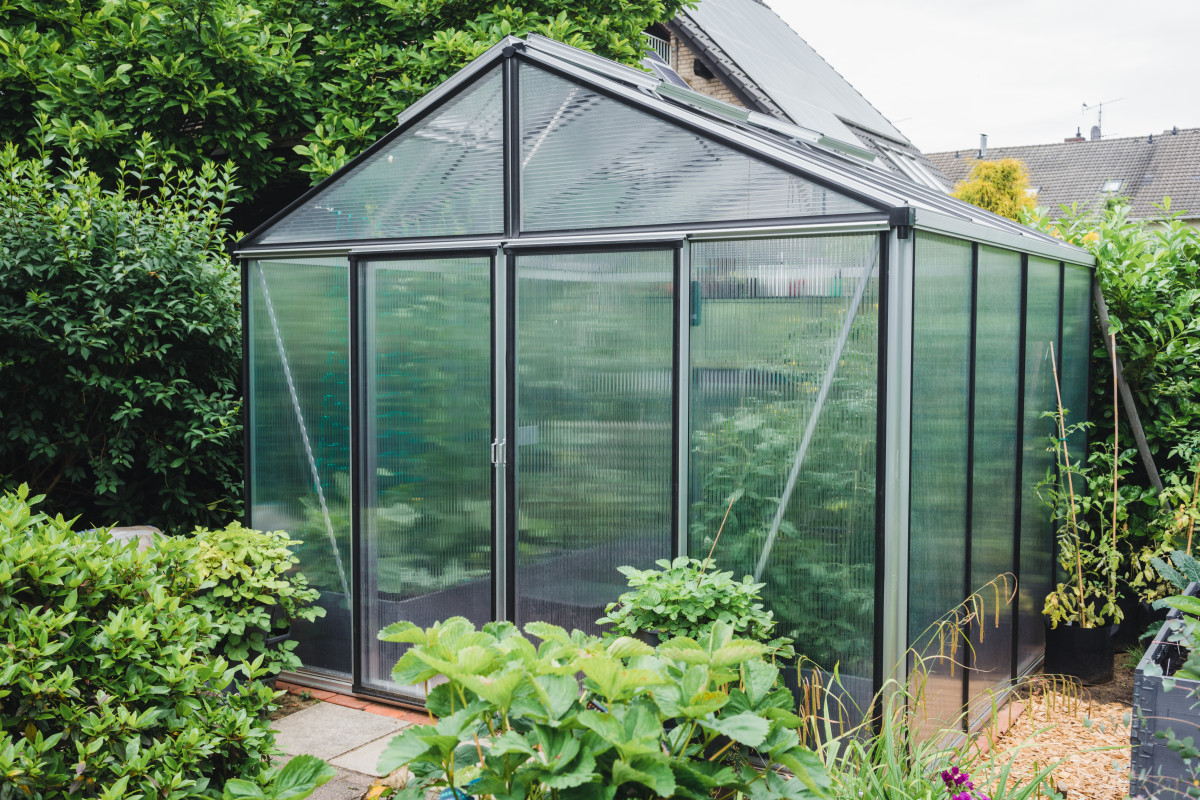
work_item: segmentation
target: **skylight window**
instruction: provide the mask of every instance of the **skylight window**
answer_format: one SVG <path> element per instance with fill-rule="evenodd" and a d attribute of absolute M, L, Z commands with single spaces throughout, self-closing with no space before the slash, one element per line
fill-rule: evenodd
<path fill-rule="evenodd" d="M 1027 196 L 1032 197 L 1036 197 L 1040 192 L 1040 186 L 1031 186 L 1026 188 L 1025 192 Z"/>
<path fill-rule="evenodd" d="M 1119 191 L 1122 187 L 1123 181 L 1116 179 L 1111 179 L 1104 182 L 1101 189 L 1102 192 L 1110 194 Z"/>

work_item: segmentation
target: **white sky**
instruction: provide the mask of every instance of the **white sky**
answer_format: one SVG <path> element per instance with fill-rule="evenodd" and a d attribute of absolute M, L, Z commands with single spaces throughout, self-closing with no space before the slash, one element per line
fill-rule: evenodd
<path fill-rule="evenodd" d="M 1086 137 L 1098 118 L 1095 109 L 1083 114 L 1082 103 L 1103 104 L 1103 138 L 1157 134 L 1172 127 L 1200 127 L 1200 0 L 905 0 L 849 0 L 765 0 L 782 18 L 920 149 L 926 152 L 978 148 L 980 132 L 989 134 L 989 147 L 1059 142 L 1080 127 Z"/>

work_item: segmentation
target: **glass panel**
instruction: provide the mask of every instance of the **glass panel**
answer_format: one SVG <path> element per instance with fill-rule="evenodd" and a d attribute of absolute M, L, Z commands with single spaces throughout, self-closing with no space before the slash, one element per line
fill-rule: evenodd
<path fill-rule="evenodd" d="M 869 207 L 668 122 L 532 67 L 521 65 L 522 188 L 521 203 L 522 228 L 527 231 L 598 228 L 703 221 L 738 220 L 868 212 Z"/>
<path fill-rule="evenodd" d="M 692 276 L 701 296 L 691 330 L 690 410 L 691 437 L 689 550 L 702 559 L 709 552 L 733 492 L 745 490 L 730 510 L 714 554 L 715 564 L 739 577 L 755 573 L 761 560 L 766 605 L 779 619 L 778 632 L 796 639 L 796 650 L 828 670 L 837 665 L 852 700 L 865 709 L 873 692 L 877 377 L 878 373 L 878 237 L 871 235 L 693 243 L 691 250 Z M 766 541 L 794 470 L 797 477 L 765 561 Z M 805 450 L 805 432 L 813 430 Z"/>
<path fill-rule="evenodd" d="M 984 613 L 972 625 L 973 668 L 968 677 L 973 716 L 991 713 L 990 697 L 980 695 L 1009 679 L 1012 668 L 1013 606 L 1008 601 L 1015 579 L 1014 561 L 1016 466 L 1017 454 L 1015 436 L 1019 413 L 1021 257 L 1017 252 L 981 247 L 978 263 L 975 346 L 973 490 L 971 541 L 971 583 L 982 601 Z"/>
<path fill-rule="evenodd" d="M 256 243 L 265 244 L 500 233 L 503 219 L 502 82 L 499 66 L 368 158 L 328 180 L 324 189 L 258 237 Z"/>
<path fill-rule="evenodd" d="M 626 582 L 616 567 L 628 564 L 644 569 L 671 553 L 673 293 L 674 250 L 517 256 L 517 444 L 508 451 L 517 471 L 517 622 L 541 620 L 594 632 L 605 605 L 625 590 Z"/>
<path fill-rule="evenodd" d="M 300 569 L 320 594 L 319 602 L 327 615 L 311 623 L 296 621 L 293 631 L 304 666 L 349 676 L 352 654 L 350 588 L 350 499 L 348 262 L 341 258 L 251 261 L 249 272 L 250 333 L 249 340 L 251 439 L 251 522 L 261 530 L 284 530 L 304 543 L 296 548 Z"/>
<path fill-rule="evenodd" d="M 1052 587 L 1053 565 L 1053 529 L 1050 509 L 1038 498 L 1035 488 L 1054 465 L 1054 455 L 1048 449 L 1055 429 L 1053 420 L 1042 415 L 1056 408 L 1052 351 L 1057 349 L 1059 318 L 1060 264 L 1030 256 L 1027 281 L 1025 357 L 1025 388 L 1023 417 L 1021 503 L 1022 510 L 1018 613 L 1018 673 L 1024 673 L 1044 654 L 1045 633 L 1041 614 L 1045 597 Z"/>
<path fill-rule="evenodd" d="M 1064 272 L 1062 338 L 1063 355 L 1062 393 L 1069 425 L 1088 421 L 1088 389 L 1091 342 L 1090 338 L 1092 316 L 1091 269 L 1067 265 Z M 1087 432 L 1079 429 L 1070 436 L 1068 446 L 1072 459 L 1086 455 Z M 1111 406 L 1111 385 L 1105 387 L 1106 405 Z"/>
<path fill-rule="evenodd" d="M 972 259 L 970 243 L 922 233 L 915 246 L 914 292 L 909 573 L 909 641 L 919 654 L 929 657 L 925 712 L 931 726 L 952 725 L 962 706 L 964 650 L 951 627 L 938 634 L 931 626 L 948 615 L 966 599 L 965 564 L 967 477 Z"/>
<path fill-rule="evenodd" d="M 425 627 L 451 616 L 464 616 L 481 626 L 492 617 L 491 550 L 492 539 L 491 284 L 491 258 L 412 258 L 368 263 L 365 339 L 367 349 L 366 482 L 362 573 L 364 586 L 363 681 L 367 686 L 421 696 L 424 687 L 396 687 L 389 675 L 405 646 L 378 642 L 375 633 L 398 619 Z"/>

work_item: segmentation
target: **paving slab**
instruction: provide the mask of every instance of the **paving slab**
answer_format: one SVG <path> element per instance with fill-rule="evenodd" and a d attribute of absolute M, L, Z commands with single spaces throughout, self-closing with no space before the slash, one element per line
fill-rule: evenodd
<path fill-rule="evenodd" d="M 289 755 L 310 754 L 328 761 L 379 739 L 395 733 L 411 724 L 407 721 L 361 711 L 334 704 L 322 702 L 275 721 L 273 726 L 276 731 L 276 743 L 280 750 Z"/>
<path fill-rule="evenodd" d="M 336 767 L 348 769 L 377 777 L 382 777 L 384 773 L 378 771 L 377 766 L 379 758 L 386 748 L 388 743 L 394 738 L 395 734 L 389 734 L 341 755 L 331 760 L 330 763 Z M 404 723 L 406 727 L 412 723 Z"/>
<path fill-rule="evenodd" d="M 372 776 L 341 768 L 337 768 L 337 775 L 327 783 L 317 788 L 311 796 L 311 800 L 360 800 L 367 791 L 375 778 Z"/>

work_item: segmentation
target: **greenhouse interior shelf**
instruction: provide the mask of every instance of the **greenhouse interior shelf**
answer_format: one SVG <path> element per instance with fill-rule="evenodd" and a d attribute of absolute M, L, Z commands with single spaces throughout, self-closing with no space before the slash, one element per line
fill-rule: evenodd
<path fill-rule="evenodd" d="M 241 241 L 249 408 L 247 493 L 252 525 L 302 538 L 301 567 L 319 589 L 327 617 L 295 627 L 307 677 L 359 693 L 420 704 L 425 687 L 396 685 L 390 672 L 403 646 L 377 641 L 378 630 L 399 619 L 425 626 L 444 618 L 543 620 L 588 631 L 625 586 L 617 566 L 649 567 L 660 557 L 707 554 L 731 495 L 740 490 L 714 555 L 719 568 L 756 576 L 784 634 L 820 668 L 838 668 L 850 700 L 865 704 L 911 647 L 943 647 L 929 625 L 950 617 L 969 639 L 974 670 L 936 669 L 927 688 L 931 713 L 947 719 L 986 690 L 1037 666 L 1043 647 L 1042 601 L 1052 580 L 1052 517 L 1032 490 L 1050 468 L 1056 370 L 1070 411 L 1085 409 L 1093 261 L 1085 251 L 916 185 L 877 166 L 865 148 L 729 106 L 565 45 L 534 36 L 506 39 L 405 111 L 394 132 Z M 972 593 L 983 600 L 985 614 L 954 614 Z"/>

